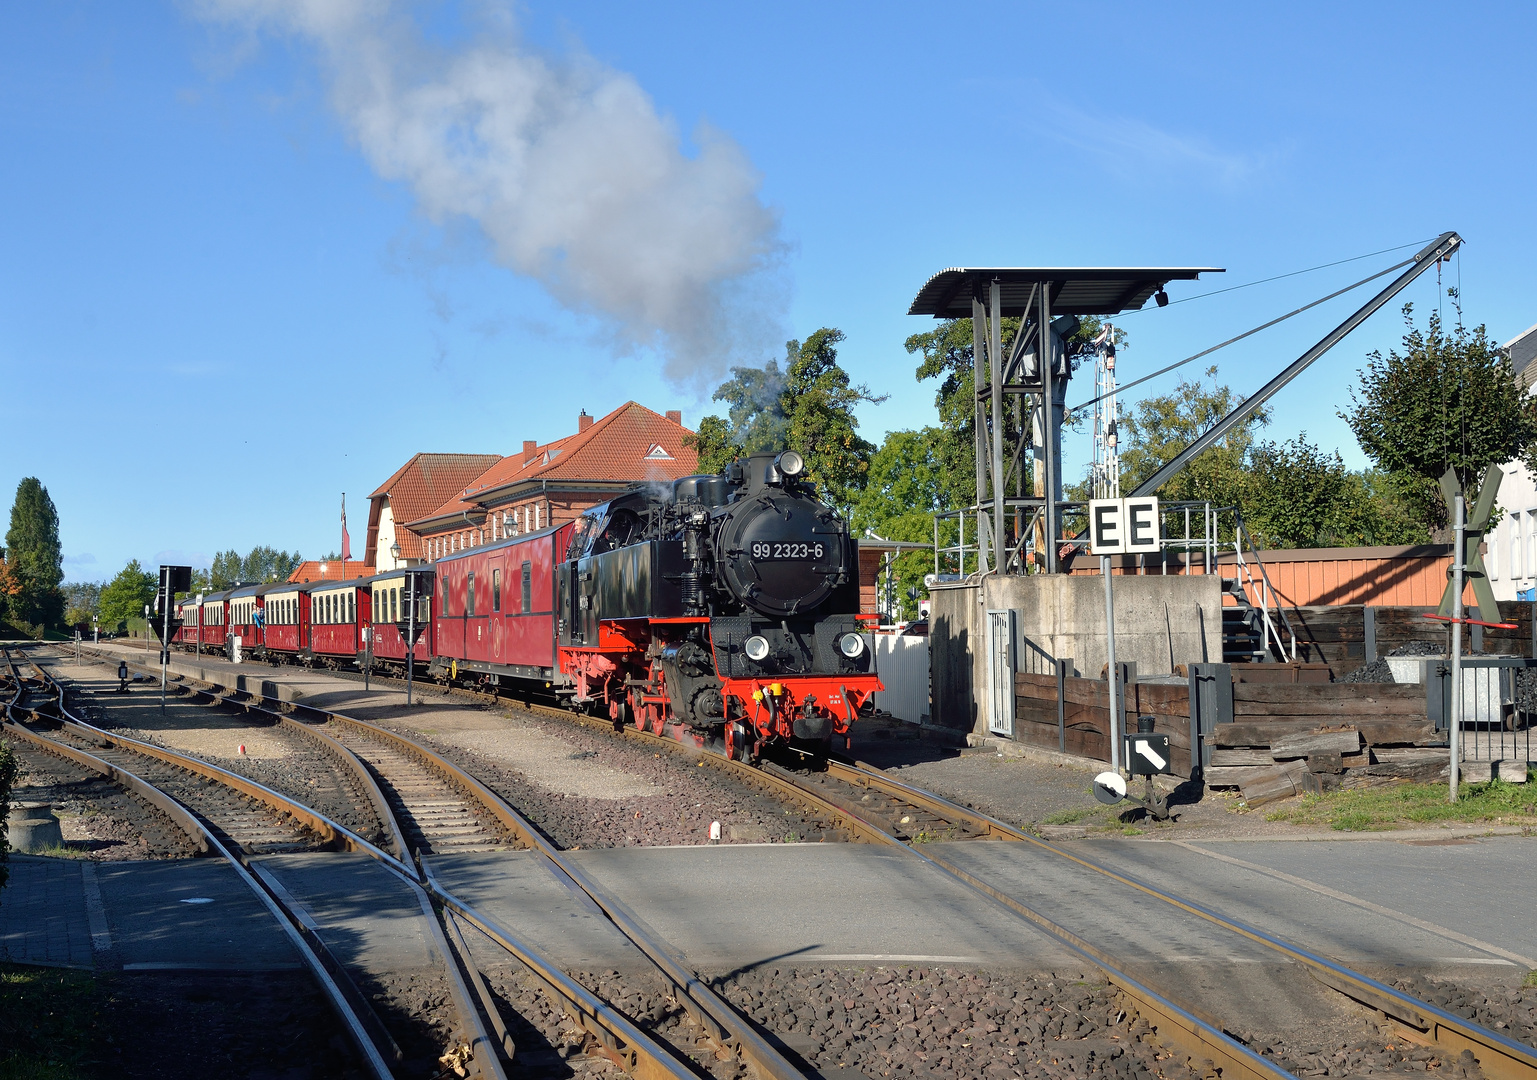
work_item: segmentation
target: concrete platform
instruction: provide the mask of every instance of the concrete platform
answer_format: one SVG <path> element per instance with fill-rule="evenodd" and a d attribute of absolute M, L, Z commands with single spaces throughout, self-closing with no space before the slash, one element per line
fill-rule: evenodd
<path fill-rule="evenodd" d="M 103 863 L 12 855 L 10 882 L 0 893 L 0 956 L 15 962 L 105 970 L 186 970 L 261 971 L 298 969 L 302 963 L 275 920 L 225 862 L 212 860 Z"/>
<path fill-rule="evenodd" d="M 682 950 L 690 963 L 701 970 L 718 971 L 776 963 L 964 964 L 1033 971 L 1082 971 L 1082 958 L 954 880 L 926 868 L 903 852 L 868 845 L 805 844 L 613 849 L 576 852 L 571 856 L 600 884 L 624 898 L 634 914 Z"/>
<path fill-rule="evenodd" d="M 1095 841 L 1061 845 L 1094 861 L 1241 918 L 1266 931 L 1299 942 L 1349 964 L 1389 972 L 1399 968 L 1484 970 L 1489 976 L 1518 980 L 1537 965 L 1537 930 L 1526 913 L 1525 902 L 1537 877 L 1537 839 L 1507 836 L 1482 840 L 1436 836 L 1430 830 L 1405 839 L 1386 833 L 1378 839 L 1280 843 L 1272 841 L 1217 842 Z"/>

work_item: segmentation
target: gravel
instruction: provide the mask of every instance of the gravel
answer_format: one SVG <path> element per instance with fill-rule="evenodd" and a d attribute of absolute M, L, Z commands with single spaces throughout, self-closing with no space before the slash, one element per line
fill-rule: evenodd
<path fill-rule="evenodd" d="M 1529 1046 L 1537 1046 L 1537 987 L 1465 986 L 1448 979 L 1431 976 L 1422 976 L 1397 980 L 1393 987 L 1461 1017 L 1471 1020 Z"/>
<path fill-rule="evenodd" d="M 1412 641 L 1391 650 L 1387 655 L 1393 657 L 1424 657 L 1444 655 L 1447 651 L 1445 643 L 1425 641 Z"/>
<path fill-rule="evenodd" d="M 786 843 L 845 839 L 830 821 L 789 806 L 685 755 L 656 751 L 607 733 L 528 713 L 504 711 L 502 717 L 514 731 L 529 729 L 560 740 L 568 749 L 567 761 L 574 768 L 623 774 L 627 784 L 640 784 L 649 794 L 616 799 L 577 795 L 556 789 L 496 758 L 451 741 L 452 734 L 431 734 L 397 721 L 373 721 L 429 747 L 470 772 L 515 807 L 558 846 L 567 849 L 709 844 L 712 823 L 720 823 L 720 843 Z"/>
<path fill-rule="evenodd" d="M 1366 664 L 1348 673 L 1337 681 L 1343 683 L 1391 683 L 1395 682 L 1390 665 L 1384 660 L 1380 659 Z"/>

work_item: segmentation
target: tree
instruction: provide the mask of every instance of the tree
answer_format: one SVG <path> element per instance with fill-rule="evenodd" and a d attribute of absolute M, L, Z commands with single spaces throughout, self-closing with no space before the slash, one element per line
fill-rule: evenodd
<path fill-rule="evenodd" d="M 1327 454 L 1308 441 L 1305 433 L 1285 443 L 1261 442 L 1254 445 L 1247 466 L 1247 488 L 1241 501 L 1247 527 L 1262 547 L 1304 547 L 1359 546 L 1423 542 L 1428 536 L 1405 512 L 1399 491 L 1377 471 L 1355 472 L 1347 470 L 1339 453 Z"/>
<path fill-rule="evenodd" d="M 1213 380 L 1209 387 L 1200 380 L 1181 380 L 1172 393 L 1141 399 L 1119 423 L 1121 490 L 1129 493 L 1244 400 L 1227 385 L 1215 383 L 1216 366 L 1205 371 L 1205 377 Z M 1258 429 L 1269 422 L 1270 409 L 1261 407 L 1167 481 L 1156 494 L 1168 501 L 1209 501 L 1217 506 L 1237 505 L 1242 501 L 1247 480 L 1248 456 Z"/>
<path fill-rule="evenodd" d="M 684 435 L 684 445 L 695 449 L 698 457 L 698 468 L 701 473 L 720 473 L 740 452 L 732 440 L 728 421 L 718 416 L 708 415 L 701 418 L 697 432 Z"/>
<path fill-rule="evenodd" d="M 942 319 L 933 330 L 910 336 L 905 343 L 906 352 L 923 356 L 915 374 L 918 382 L 939 378 L 935 401 L 940 420 L 940 441 L 935 451 L 943 466 L 948 507 L 971 506 L 976 500 L 974 342 L 973 325 L 970 319 Z M 1095 316 L 1081 316 L 1078 329 L 1065 341 L 1071 354 L 1099 335 L 1103 323 Z M 1006 317 L 1000 324 L 1003 355 L 1009 355 L 1022 320 Z M 1115 337 L 1118 347 L 1125 348 L 1126 334 L 1117 327 Z M 1005 457 L 1012 457 L 1016 447 L 1005 446 Z"/>
<path fill-rule="evenodd" d="M 143 569 L 136 559 L 130 561 L 118 575 L 101 589 L 99 615 L 101 626 L 114 631 L 128 619 L 142 617 L 144 606 L 153 602 L 158 585 L 157 576 Z"/>
<path fill-rule="evenodd" d="M 237 551 L 232 549 L 216 553 L 212 561 L 208 576 L 209 591 L 218 591 L 234 587 L 241 579 L 241 557 Z"/>
<path fill-rule="evenodd" d="M 58 626 L 62 618 L 64 605 L 60 585 L 63 579 L 62 554 L 59 536 L 57 511 L 47 491 L 35 477 L 26 477 L 18 485 L 6 539 L 7 560 L 10 573 L 20 582 L 20 591 L 8 602 L 12 617 L 33 626 L 39 634 L 49 624 Z"/>
<path fill-rule="evenodd" d="M 841 331 L 822 327 L 803 342 L 787 341 L 785 369 L 772 360 L 762 368 L 734 367 L 731 378 L 717 389 L 712 399 L 728 403 L 728 417 L 705 416 L 696 434 L 686 438 L 686 444 L 696 448 L 702 471 L 718 471 L 737 456 L 794 447 L 807 460 L 807 479 L 818 485 L 825 499 L 847 512 L 861 488 L 875 446 L 859 436 L 853 409 L 860 401 L 879 403 L 885 397 L 872 395 L 867 386 L 852 384 L 837 362 L 836 344 L 845 339 Z"/>
<path fill-rule="evenodd" d="M 65 605 L 65 626 L 87 630 L 91 628 L 93 617 L 98 614 L 100 594 L 104 583 L 94 582 L 79 582 L 64 585 L 62 589 Z"/>
<path fill-rule="evenodd" d="M 792 340 L 786 344 L 788 368 L 781 400 L 789 443 L 806 458 L 806 478 L 817 485 L 824 500 L 848 514 L 865 481 L 876 446 L 857 434 L 858 422 L 852 411 L 859 402 L 881 403 L 887 395 L 873 396 L 865 384 L 853 385 L 837 362 L 836 344 L 845 339 L 842 331 L 822 327 L 802 343 Z"/>
<path fill-rule="evenodd" d="M 1444 504 L 1434 486 L 1449 467 L 1455 471 L 1471 506 L 1483 474 L 1489 465 L 1523 458 L 1529 469 L 1537 468 L 1537 400 L 1527 395 L 1505 352 L 1489 338 L 1483 324 L 1470 331 L 1460 321 L 1448 335 L 1437 312 L 1431 312 L 1425 332 L 1416 327 L 1410 303 L 1402 309 L 1407 329 L 1402 341 L 1403 351 L 1391 350 L 1385 359 L 1379 350 L 1368 355 L 1359 391 L 1352 390 L 1352 408 L 1339 414 L 1349 424 L 1364 452 L 1408 494 L 1421 520 L 1432 528 L 1448 525 Z"/>
<path fill-rule="evenodd" d="M 873 534 L 888 540 L 933 543 L 935 514 L 947 509 L 944 469 L 937 452 L 942 443 L 942 432 L 933 426 L 918 431 L 904 430 L 890 432 L 871 459 L 866 483 L 851 514 L 851 523 L 857 536 Z M 898 606 L 906 617 L 916 614 L 916 603 L 907 593 L 927 596 L 922 578 L 933 569 L 933 555 L 928 551 L 903 552 L 894 559 L 894 574 Z M 952 521 L 945 532 L 953 543 L 955 527 Z"/>
<path fill-rule="evenodd" d="M 240 581 L 267 584 L 286 580 L 303 561 L 302 556 L 297 550 L 291 553 L 265 546 L 256 546 L 241 561 L 239 575 Z"/>

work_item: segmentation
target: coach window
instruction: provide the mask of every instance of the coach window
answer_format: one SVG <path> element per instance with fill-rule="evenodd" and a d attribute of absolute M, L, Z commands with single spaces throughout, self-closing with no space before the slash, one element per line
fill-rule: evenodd
<path fill-rule="evenodd" d="M 348 611 L 347 618 L 347 623 L 356 624 L 356 593 L 350 590 L 347 596 L 347 607 Z"/>
<path fill-rule="evenodd" d="M 521 611 L 528 614 L 531 610 L 531 561 L 523 561 L 521 568 Z"/>
<path fill-rule="evenodd" d="M 493 569 L 492 592 L 492 612 L 501 612 L 501 569 Z"/>
<path fill-rule="evenodd" d="M 390 621 L 394 622 L 398 621 L 398 589 L 392 588 L 388 594 L 388 609 Z"/>
<path fill-rule="evenodd" d="M 475 614 L 475 574 L 471 571 L 467 576 L 467 586 L 465 615 L 472 618 Z"/>

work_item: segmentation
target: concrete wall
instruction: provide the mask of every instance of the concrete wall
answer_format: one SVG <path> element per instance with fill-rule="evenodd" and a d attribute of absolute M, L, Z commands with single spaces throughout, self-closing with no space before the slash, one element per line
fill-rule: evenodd
<path fill-rule="evenodd" d="M 934 723 L 960 730 L 986 732 L 986 611 L 1014 609 L 1016 671 L 1051 674 L 1057 657 L 1072 657 L 1075 675 L 1097 679 L 1107 661 L 1104 578 L 1063 575 L 1033 575 L 1021 577 L 987 576 L 978 582 L 932 590 L 931 645 Z M 1220 583 L 1215 575 L 1114 577 L 1117 661 L 1136 661 L 1139 677 L 1171 674 L 1175 665 L 1222 660 Z"/>

